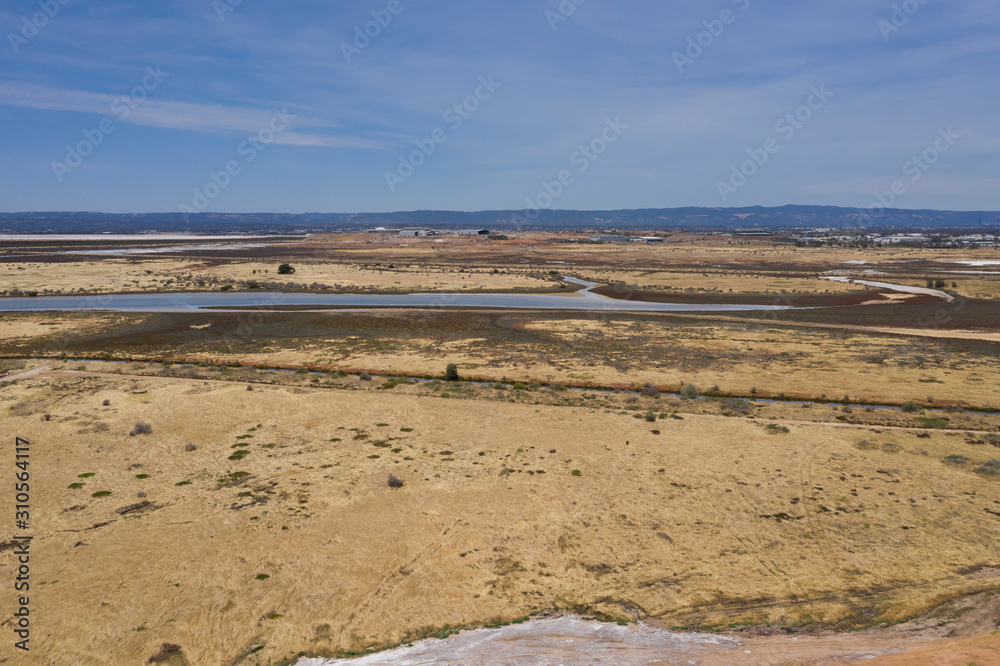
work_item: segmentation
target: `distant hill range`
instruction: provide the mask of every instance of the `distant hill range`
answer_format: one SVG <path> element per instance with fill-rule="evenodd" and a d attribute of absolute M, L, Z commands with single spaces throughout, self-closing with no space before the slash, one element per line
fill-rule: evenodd
<path fill-rule="evenodd" d="M 453 211 L 421 211 L 378 213 L 318 213 L 296 214 L 255 213 L 240 214 L 204 213 L 187 216 L 180 213 L 109 214 L 92 212 L 0 213 L 0 233 L 133 233 L 145 231 L 214 233 L 227 232 L 284 233 L 414 227 L 433 228 L 544 229 L 614 230 L 620 229 L 715 231 L 739 229 L 782 232 L 794 230 L 859 228 L 884 229 L 975 229 L 1000 227 L 1000 211 L 972 212 L 890 209 L 878 212 L 844 207 L 788 205 L 779 207 L 709 208 L 698 207 L 601 211 L 552 210 L 459 212 Z"/>

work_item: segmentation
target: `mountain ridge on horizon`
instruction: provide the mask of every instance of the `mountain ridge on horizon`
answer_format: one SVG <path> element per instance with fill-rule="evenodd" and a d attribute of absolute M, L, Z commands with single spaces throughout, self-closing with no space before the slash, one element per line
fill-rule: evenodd
<path fill-rule="evenodd" d="M 471 227 L 581 229 L 643 228 L 652 229 L 719 229 L 749 227 L 768 229 L 817 227 L 912 228 L 1000 227 L 1000 211 L 956 211 L 925 209 L 863 209 L 834 206 L 789 204 L 775 207 L 756 206 L 724 208 L 718 207 L 695 207 L 595 210 L 493 210 L 471 211 L 423 210 L 374 213 L 202 213 L 187 215 L 180 213 L 105 213 L 88 211 L 0 213 L 0 233 L 99 233 L 135 231 L 196 231 L 282 229 L 336 230 L 375 227 Z"/>

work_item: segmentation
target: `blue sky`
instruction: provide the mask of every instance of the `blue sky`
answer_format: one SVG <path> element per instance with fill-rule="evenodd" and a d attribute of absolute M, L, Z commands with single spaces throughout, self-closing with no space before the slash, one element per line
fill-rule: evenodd
<path fill-rule="evenodd" d="M 168 3 L 70 0 L 0 0 L 0 28 L 4 34 L 0 70 L 0 211 L 175 212 L 184 208 L 217 212 L 323 212 L 520 209 L 532 204 L 565 209 L 821 204 L 866 207 L 895 184 L 894 207 L 1000 211 L 1000 15 L 993 0 L 844 0 L 829 3 L 750 0 L 675 1 L 627 0 L 506 0 L 501 3 L 406 0 L 264 2 L 260 0 L 176 0 Z"/>

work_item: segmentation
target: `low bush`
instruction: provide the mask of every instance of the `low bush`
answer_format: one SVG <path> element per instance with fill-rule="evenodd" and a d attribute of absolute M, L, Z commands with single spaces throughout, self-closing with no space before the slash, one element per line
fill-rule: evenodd
<path fill-rule="evenodd" d="M 151 434 L 152 428 L 150 424 L 143 422 L 137 422 L 133 428 L 130 432 L 130 436 L 145 435 Z"/>
<path fill-rule="evenodd" d="M 390 474 L 388 480 L 388 486 L 392 488 L 399 488 L 403 486 L 404 482 L 393 474 Z"/>
<path fill-rule="evenodd" d="M 1000 460 L 992 460 L 975 469 L 977 473 L 989 476 L 1000 476 Z"/>
<path fill-rule="evenodd" d="M 740 399 L 728 399 L 723 404 L 723 408 L 728 411 L 738 414 L 749 414 L 752 410 L 752 405 L 747 401 Z"/>
<path fill-rule="evenodd" d="M 922 427 L 930 429 L 940 429 L 947 428 L 949 424 L 949 419 L 946 417 L 917 417 Z"/>
<path fill-rule="evenodd" d="M 654 384 L 650 383 L 646 383 L 641 391 L 641 395 L 645 397 L 657 397 L 660 395 L 660 391 L 658 389 Z"/>

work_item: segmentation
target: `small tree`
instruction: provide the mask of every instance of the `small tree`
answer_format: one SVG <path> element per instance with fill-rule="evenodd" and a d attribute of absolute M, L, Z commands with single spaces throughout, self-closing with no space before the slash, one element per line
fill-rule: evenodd
<path fill-rule="evenodd" d="M 285 263 L 281 263 L 278 268 L 278 274 L 291 274 L 295 273 L 295 268 L 290 265 L 291 264 Z"/>
<path fill-rule="evenodd" d="M 449 363 L 446 368 L 445 379 L 448 381 L 455 381 L 459 380 L 459 375 L 457 365 L 454 363 Z"/>
<path fill-rule="evenodd" d="M 680 393 L 682 398 L 687 399 L 695 399 L 698 395 L 698 390 L 696 386 L 689 383 L 685 384 Z"/>

